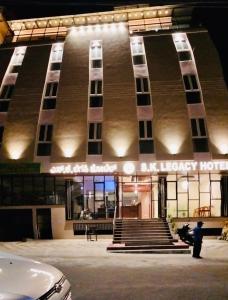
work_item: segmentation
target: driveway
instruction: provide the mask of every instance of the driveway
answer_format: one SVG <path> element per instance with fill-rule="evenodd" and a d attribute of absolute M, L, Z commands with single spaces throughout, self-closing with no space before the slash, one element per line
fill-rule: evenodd
<path fill-rule="evenodd" d="M 87 241 L 83 240 L 44 240 L 36 241 L 0 243 L 0 251 L 4 251 L 33 258 L 43 262 L 49 263 L 58 268 L 67 276 L 72 286 L 73 299 L 94 300 L 107 300 L 111 299 L 120 300 L 136 300 L 153 299 L 158 300 L 162 299 L 171 300 L 228 300 L 228 242 L 216 240 L 204 240 L 203 249 L 201 253 L 204 258 L 201 260 L 193 259 L 190 254 L 122 254 L 106 253 L 106 247 L 112 240 Z"/>

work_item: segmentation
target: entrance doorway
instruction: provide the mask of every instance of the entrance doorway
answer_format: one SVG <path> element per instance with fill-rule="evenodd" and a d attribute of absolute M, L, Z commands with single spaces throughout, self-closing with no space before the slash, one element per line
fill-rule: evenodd
<path fill-rule="evenodd" d="M 104 176 L 76 176 L 71 179 L 66 180 L 66 194 L 67 198 L 66 205 L 66 211 L 67 219 L 79 219 L 85 220 L 100 219 L 104 219 L 113 218 L 116 202 L 116 182 L 114 176 Z"/>

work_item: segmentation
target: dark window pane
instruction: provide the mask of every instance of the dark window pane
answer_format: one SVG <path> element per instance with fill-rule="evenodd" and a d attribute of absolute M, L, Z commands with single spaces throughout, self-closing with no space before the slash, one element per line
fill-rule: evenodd
<path fill-rule="evenodd" d="M 54 84 L 53 82 L 52 89 L 52 94 L 50 95 L 55 96 L 57 95 L 57 93 L 58 84 L 56 81 Z"/>
<path fill-rule="evenodd" d="M 46 141 L 51 141 L 52 139 L 52 137 L 53 125 L 48 125 L 47 128 L 47 132 Z"/>
<path fill-rule="evenodd" d="M 140 138 L 144 138 L 145 136 L 144 121 L 139 121 L 139 136 Z"/>
<path fill-rule="evenodd" d="M 39 140 L 40 141 L 44 141 L 45 139 L 45 125 L 41 125 L 40 127 Z"/>
<path fill-rule="evenodd" d="M 102 94 L 102 82 L 100 79 L 97 83 L 97 94 Z"/>
<path fill-rule="evenodd" d="M 140 78 L 136 78 L 136 86 L 137 92 L 142 92 L 141 83 L 141 79 Z"/>
<path fill-rule="evenodd" d="M 140 153 L 145 154 L 154 153 L 154 147 L 153 140 L 140 140 L 139 143 Z"/>
<path fill-rule="evenodd" d="M 151 121 L 147 121 L 147 136 L 148 138 L 152 138 L 152 122 Z"/>
<path fill-rule="evenodd" d="M 0 112 L 8 112 L 9 105 L 10 101 L 0 101 Z"/>
<path fill-rule="evenodd" d="M 43 102 L 43 110 L 54 109 L 56 108 L 56 98 L 45 98 Z"/>
<path fill-rule="evenodd" d="M 89 139 L 94 139 L 94 123 L 90 123 L 89 126 Z"/>
<path fill-rule="evenodd" d="M 191 119 L 191 126 L 192 132 L 192 136 L 198 136 L 197 125 L 197 123 L 195 119 Z"/>
<path fill-rule="evenodd" d="M 101 123 L 97 123 L 97 130 L 96 135 L 96 139 L 101 139 L 102 131 L 102 124 Z"/>
<path fill-rule="evenodd" d="M 92 155 L 95 154 L 93 155 L 99 154 L 97 155 L 102 154 L 102 142 L 88 142 L 88 154 Z"/>
<path fill-rule="evenodd" d="M 37 154 L 37 156 L 49 156 L 51 153 L 51 143 L 38 143 Z"/>
<path fill-rule="evenodd" d="M 196 76 L 195 75 L 191 75 L 192 88 L 195 90 L 198 89 L 198 84 L 197 83 Z"/>
<path fill-rule="evenodd" d="M 190 90 L 191 88 L 189 80 L 189 77 L 185 75 L 183 77 L 185 88 L 185 90 Z"/>
<path fill-rule="evenodd" d="M 18 73 L 21 67 L 20 65 L 16 65 L 12 66 L 10 73 L 11 72 L 12 73 Z"/>
<path fill-rule="evenodd" d="M 3 138 L 4 126 L 0 126 L 0 144 L 2 142 Z"/>
<path fill-rule="evenodd" d="M 58 70 L 62 69 L 61 68 L 61 63 L 57 62 L 56 63 L 52 63 L 51 66 L 51 71 Z"/>
<path fill-rule="evenodd" d="M 3 87 L 0 97 L 2 99 L 10 99 L 12 95 L 14 87 L 14 85 L 7 85 L 3 86 Z"/>
<path fill-rule="evenodd" d="M 90 99 L 90 107 L 102 107 L 103 105 L 103 96 L 91 96 Z"/>
<path fill-rule="evenodd" d="M 151 101 L 150 103 L 150 94 L 137 94 L 137 106 L 141 106 L 150 105 Z"/>
<path fill-rule="evenodd" d="M 145 59 L 144 55 L 136 55 L 134 56 L 133 57 L 133 64 L 136 65 L 145 64 Z"/>
<path fill-rule="evenodd" d="M 51 90 L 51 83 L 49 83 L 46 85 L 46 89 L 45 96 L 50 96 L 51 92 L 50 94 Z"/>
<path fill-rule="evenodd" d="M 34 193 L 36 196 L 34 200 L 35 200 L 36 204 L 46 204 L 45 200 L 44 191 L 44 177 L 42 176 L 34 176 L 33 180 L 34 184 Z"/>
<path fill-rule="evenodd" d="M 199 123 L 200 133 L 201 136 L 206 136 L 206 131 L 205 126 L 204 119 L 199 119 Z"/>
<path fill-rule="evenodd" d="M 143 82 L 144 92 L 148 92 L 149 91 L 148 84 L 148 78 L 143 78 Z"/>
<path fill-rule="evenodd" d="M 90 90 L 90 94 L 95 94 L 95 80 L 92 80 L 91 83 Z"/>
<path fill-rule="evenodd" d="M 187 104 L 192 104 L 201 103 L 201 96 L 199 91 L 188 91 L 187 90 L 186 95 Z"/>
<path fill-rule="evenodd" d="M 187 61 L 192 59 L 191 54 L 189 51 L 180 51 L 182 52 L 178 52 L 178 55 L 179 61 Z"/>
<path fill-rule="evenodd" d="M 92 60 L 92 68 L 101 68 L 102 66 L 102 61 L 98 59 L 99 60 Z"/>
<path fill-rule="evenodd" d="M 198 139 L 193 139 L 193 146 L 194 152 L 206 152 L 210 151 L 208 149 L 208 139 L 206 138 L 196 138 Z"/>

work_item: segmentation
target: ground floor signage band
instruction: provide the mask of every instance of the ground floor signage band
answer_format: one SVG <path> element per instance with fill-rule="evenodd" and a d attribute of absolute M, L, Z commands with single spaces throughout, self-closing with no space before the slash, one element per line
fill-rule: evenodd
<path fill-rule="evenodd" d="M 50 173 L 55 174 L 67 174 L 90 173 L 97 173 L 101 174 L 118 172 L 122 172 L 126 174 L 133 174 L 137 172 L 145 173 L 170 172 L 180 172 L 184 171 L 188 172 L 193 171 L 228 171 L 228 161 L 166 161 L 164 162 L 148 162 L 136 163 L 132 162 L 118 163 L 90 164 L 69 164 L 53 165 L 50 170 Z"/>

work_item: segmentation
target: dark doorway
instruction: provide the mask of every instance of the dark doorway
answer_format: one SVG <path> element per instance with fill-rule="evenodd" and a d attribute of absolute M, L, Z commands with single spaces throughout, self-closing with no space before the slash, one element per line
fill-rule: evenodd
<path fill-rule="evenodd" d="M 158 202 L 158 217 L 161 218 L 166 218 L 167 216 L 167 185 L 166 176 L 160 176 L 159 179 L 159 185 Z"/>
<path fill-rule="evenodd" d="M 221 216 L 223 217 L 227 217 L 228 215 L 228 176 L 222 176 L 221 181 Z"/>
<path fill-rule="evenodd" d="M 37 223 L 38 235 L 40 239 L 52 239 L 52 235 L 51 218 L 51 209 L 47 208 L 48 209 L 37 209 Z"/>
<path fill-rule="evenodd" d="M 34 238 L 33 228 L 32 215 L 32 210 L 30 209 L 4 209 L 0 210 L 0 240 L 3 241 L 18 241 L 23 240 L 27 238 Z"/>

